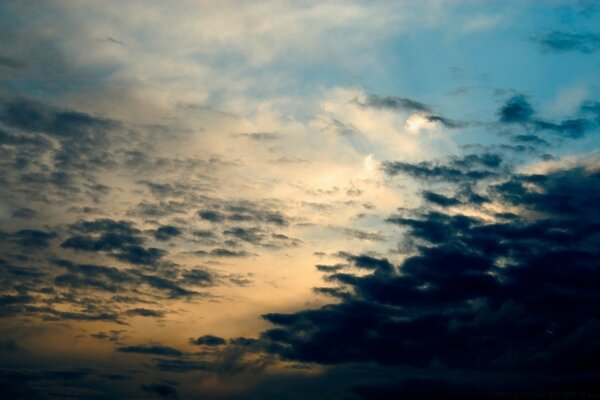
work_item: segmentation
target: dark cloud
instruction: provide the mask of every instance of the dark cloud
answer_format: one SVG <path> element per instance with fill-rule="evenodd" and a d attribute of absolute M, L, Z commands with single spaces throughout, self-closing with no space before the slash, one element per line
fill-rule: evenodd
<path fill-rule="evenodd" d="M 141 246 L 127 246 L 112 255 L 120 260 L 128 262 L 132 264 L 143 265 L 155 265 L 166 253 L 165 251 L 157 248 L 145 248 Z"/>
<path fill-rule="evenodd" d="M 179 398 L 178 393 L 175 387 L 171 385 L 164 383 L 153 383 L 148 385 L 142 385 L 141 388 L 146 392 L 157 395 L 162 398 L 168 398 L 177 399 Z"/>
<path fill-rule="evenodd" d="M 265 237 L 265 233 L 261 229 L 253 227 L 252 228 L 235 227 L 225 230 L 223 234 L 235 237 L 237 239 L 257 245 L 261 244 Z"/>
<path fill-rule="evenodd" d="M 15 146 L 26 146 L 28 145 L 46 150 L 51 146 L 51 142 L 46 139 L 42 137 L 23 134 L 14 134 L 10 133 L 0 130 L 0 144 Z"/>
<path fill-rule="evenodd" d="M 15 340 L 6 340 L 4 341 L 0 341 L 0 352 L 7 353 L 21 353 L 26 351 L 23 347 L 18 344 Z"/>
<path fill-rule="evenodd" d="M 225 216 L 221 213 L 216 211 L 206 210 L 204 211 L 199 211 L 198 214 L 201 219 L 211 222 L 222 222 L 225 218 Z"/>
<path fill-rule="evenodd" d="M 579 52 L 588 54 L 600 50 L 600 35 L 593 32 L 587 32 L 579 33 L 560 31 L 552 31 L 546 33 L 534 36 L 532 39 L 539 44 L 544 51 L 556 53 L 575 52 Z"/>
<path fill-rule="evenodd" d="M 460 200 L 453 197 L 449 197 L 430 191 L 423 191 L 423 197 L 427 202 L 438 205 L 444 207 L 448 207 L 460 204 Z"/>
<path fill-rule="evenodd" d="M 240 257 L 249 257 L 255 255 L 255 254 L 248 252 L 244 250 L 234 250 L 223 248 L 215 248 L 210 251 L 206 251 L 202 250 L 196 251 L 195 254 L 199 256 L 203 256 L 226 257 L 233 257 L 231 258 Z"/>
<path fill-rule="evenodd" d="M 143 273 L 137 270 L 131 269 L 124 270 L 112 267 L 84 264 L 78 264 L 65 260 L 57 260 L 53 262 L 69 271 L 64 274 L 57 275 L 54 282 L 57 286 L 69 288 L 76 291 L 88 291 L 92 289 L 106 292 L 115 293 L 134 290 L 140 293 L 140 286 L 144 285 L 164 293 L 171 298 L 183 298 L 197 296 L 197 292 L 182 287 L 175 276 L 168 277 Z M 193 279 L 189 275 L 189 271 L 184 271 L 180 279 L 182 283 L 194 284 Z M 131 298 L 133 302 L 140 302 L 140 298 Z M 114 299 L 123 302 L 131 302 L 124 299 Z M 137 309 L 138 315 L 142 315 L 141 309 Z M 133 315 L 128 311 L 125 315 Z"/>
<path fill-rule="evenodd" d="M 196 338 L 191 338 L 190 341 L 191 344 L 203 346 L 220 346 L 226 344 L 226 342 L 223 338 L 212 335 L 206 335 Z"/>
<path fill-rule="evenodd" d="M 127 221 L 116 221 L 109 219 L 101 219 L 93 221 L 82 221 L 71 226 L 71 231 L 85 233 L 85 235 L 77 234 L 65 240 L 61 245 L 61 247 L 75 250 L 93 252 L 105 252 L 117 259 L 138 265 L 155 265 L 162 257 L 166 255 L 166 251 L 153 247 L 147 248 L 142 246 L 146 238 L 142 235 L 141 231 L 134 227 L 132 223 Z M 172 233 L 171 229 L 166 230 Z"/>
<path fill-rule="evenodd" d="M 113 38 L 109 36 L 105 38 L 107 39 L 106 40 L 110 42 L 121 46 L 125 46 L 126 48 L 126 44 L 123 42 L 117 39 Z"/>
<path fill-rule="evenodd" d="M 546 146 L 550 144 L 546 141 L 535 135 L 529 134 L 524 134 L 522 135 L 517 135 L 513 137 L 514 140 L 518 142 L 529 143 L 533 144 L 537 146 L 542 145 Z"/>
<path fill-rule="evenodd" d="M 123 332 L 126 332 L 122 330 L 112 330 L 108 332 L 99 332 L 89 335 L 92 337 L 99 340 L 107 340 L 112 342 L 119 343 L 124 337 Z"/>
<path fill-rule="evenodd" d="M 169 240 L 182 234 L 182 231 L 178 228 L 174 226 L 169 225 L 165 225 L 158 228 L 154 233 L 155 238 L 158 240 L 164 241 Z"/>
<path fill-rule="evenodd" d="M 91 221 L 81 221 L 75 224 L 70 228 L 73 230 L 88 233 L 92 232 L 97 233 L 111 232 L 112 233 L 124 235 L 133 235 L 141 232 L 139 229 L 135 228 L 132 222 L 121 220 L 118 221 L 106 218 L 104 219 L 99 219 Z"/>
<path fill-rule="evenodd" d="M 469 124 L 465 122 L 461 122 L 453 120 L 449 118 L 438 115 L 428 115 L 425 117 L 427 121 L 431 122 L 438 123 L 449 129 L 455 129 L 464 128 L 468 126 Z"/>
<path fill-rule="evenodd" d="M 382 168 L 387 175 L 394 176 L 400 174 L 404 174 L 412 176 L 419 179 L 436 181 L 459 182 L 470 182 L 482 180 L 498 176 L 503 172 L 501 168 L 502 162 L 502 157 L 497 154 L 486 153 L 482 154 L 469 154 L 462 157 L 451 157 L 445 162 L 425 161 L 417 163 L 411 163 L 399 161 L 383 161 Z"/>
<path fill-rule="evenodd" d="M 580 382 L 566 376 L 597 376 L 600 348 L 592 338 L 600 333 L 600 298 L 596 289 L 600 281 L 600 241 L 597 205 L 600 200 L 600 174 L 597 169 L 581 166 L 535 175 L 513 175 L 488 187 L 486 195 L 492 202 L 521 207 L 520 215 L 507 213 L 499 220 L 489 221 L 466 215 L 419 210 L 414 217 L 392 216 L 387 221 L 406 227 L 417 244 L 416 252 L 396 267 L 387 259 L 342 252 L 338 254 L 352 266 L 372 272 L 365 274 L 352 273 L 343 266 L 319 267 L 327 273 L 326 281 L 337 285 L 321 292 L 337 297 L 340 301 L 320 308 L 289 313 L 266 313 L 263 318 L 277 326 L 263 332 L 259 341 L 262 350 L 289 360 L 327 364 L 374 362 L 383 365 L 405 365 L 426 369 L 439 363 L 464 378 L 458 371 L 474 370 L 497 374 L 521 371 L 520 387 L 552 387 L 556 373 L 568 382 Z M 415 386 L 357 390 L 367 398 L 381 398 L 402 393 L 429 393 L 427 386 L 420 383 Z M 478 387 L 464 387 L 452 380 L 447 383 L 450 393 L 471 393 L 477 399 Z M 528 377 L 537 376 L 535 384 Z"/>
<path fill-rule="evenodd" d="M 594 101 L 585 101 L 581 106 L 581 112 L 585 115 L 592 118 L 597 124 L 600 124 L 600 102 Z"/>
<path fill-rule="evenodd" d="M 267 224 L 278 226 L 288 226 L 288 221 L 285 215 L 279 211 L 247 201 L 239 201 L 227 204 L 224 208 L 228 215 L 226 216 L 227 220 L 237 222 L 261 222 Z"/>
<path fill-rule="evenodd" d="M 463 122 L 459 122 L 435 113 L 432 107 L 428 105 L 413 99 L 391 96 L 369 95 L 364 104 L 355 99 L 354 102 L 360 106 L 379 109 L 386 109 L 398 111 L 403 111 L 411 113 L 418 113 L 423 115 L 430 122 L 438 123 L 449 129 L 454 129 L 467 127 L 470 124 Z"/>
<path fill-rule="evenodd" d="M 41 163 L 37 160 L 26 160 L 21 168 L 32 167 L 40 177 L 47 173 L 66 174 L 70 171 L 79 179 L 84 178 L 81 183 L 92 181 L 91 171 L 99 168 L 108 166 L 116 163 L 112 153 L 109 149 L 113 134 L 120 128 L 120 124 L 114 121 L 80 112 L 71 110 L 61 110 L 39 102 L 27 99 L 11 99 L 0 106 L 0 121 L 10 128 L 19 132 L 19 136 L 12 136 L 19 140 L 20 144 L 40 147 L 41 142 L 51 137 L 58 142 L 58 146 L 43 146 L 50 163 Z M 11 155 L 18 156 L 33 151 L 29 148 L 15 149 Z M 67 182 L 53 182 L 55 186 L 69 187 L 70 191 L 77 191 L 77 185 L 66 185 Z M 46 182 L 38 182 L 39 185 Z"/>
<path fill-rule="evenodd" d="M 235 240 L 257 246 L 274 249 L 288 247 L 296 247 L 301 244 L 301 240 L 289 237 L 286 235 L 279 233 L 270 233 L 268 228 L 252 226 L 248 227 L 234 226 L 224 230 L 223 233 L 226 237 L 230 237 Z"/>
<path fill-rule="evenodd" d="M 91 368 L 79 367 L 81 368 L 61 369 L 10 368 L 0 369 L 0 390 L 4 398 L 19 399 L 38 399 L 71 397 L 78 398 L 83 398 L 86 396 L 82 392 L 89 396 L 92 392 L 96 395 L 100 394 L 91 390 L 78 391 L 79 388 L 83 387 L 89 382 L 95 371 Z"/>
<path fill-rule="evenodd" d="M 391 271 L 393 268 L 392 264 L 389 262 L 387 258 L 378 258 L 367 255 L 361 255 L 357 256 L 344 252 L 339 252 L 338 256 L 347 260 L 353 263 L 355 267 L 377 270 L 387 271 Z"/>
<path fill-rule="evenodd" d="M 22 207 L 22 208 L 17 209 L 12 212 L 12 218 L 28 219 L 32 219 L 36 217 L 38 213 L 34 210 L 26 207 Z"/>
<path fill-rule="evenodd" d="M 187 373 L 193 371 L 204 371 L 211 370 L 212 366 L 208 363 L 204 361 L 193 360 L 173 359 L 157 358 L 153 360 L 157 369 L 164 372 Z"/>
<path fill-rule="evenodd" d="M 196 286 L 201 286 L 205 287 L 214 285 L 217 281 L 217 277 L 212 273 L 204 269 L 198 268 L 193 268 L 195 269 L 187 270 L 182 272 L 181 277 L 182 281 L 189 285 Z"/>
<path fill-rule="evenodd" d="M 177 201 L 163 201 L 152 203 L 146 201 L 142 201 L 129 213 L 132 215 L 138 215 L 144 217 L 153 217 L 151 218 L 163 217 L 174 214 L 184 214 L 188 212 L 185 202 Z"/>
<path fill-rule="evenodd" d="M 386 237 L 382 234 L 378 232 L 373 232 L 359 229 L 349 228 L 339 228 L 340 231 L 343 232 L 346 237 L 360 240 L 364 240 L 378 242 L 386 241 Z M 338 229 L 337 227 L 333 229 Z"/>
<path fill-rule="evenodd" d="M 122 324 L 124 323 L 121 319 L 118 313 L 109 311 L 95 310 L 88 310 L 84 309 L 80 311 L 62 311 L 46 306 L 40 306 L 26 305 L 21 312 L 40 316 L 44 321 L 95 321 L 110 322 L 118 324 Z"/>
<path fill-rule="evenodd" d="M 556 123 L 541 120 L 533 121 L 535 128 L 541 131 L 551 131 L 566 137 L 573 138 L 579 138 L 584 136 L 590 128 L 596 126 L 586 119 L 579 118 L 577 119 L 569 119 Z"/>
<path fill-rule="evenodd" d="M 154 275 L 148 275 L 140 273 L 137 273 L 141 282 L 145 283 L 154 288 L 159 290 L 168 292 L 171 298 L 177 298 L 192 297 L 198 295 L 198 292 L 186 289 L 181 286 L 177 283 L 172 280 L 158 276 Z"/>
<path fill-rule="evenodd" d="M 130 316 L 141 316 L 146 317 L 163 318 L 165 314 L 164 311 L 141 308 L 135 308 L 126 311 L 126 314 Z"/>
<path fill-rule="evenodd" d="M 8 57 L 4 56 L 0 56 L 0 67 L 6 67 L 12 69 L 21 69 L 25 67 L 25 63 L 22 62 L 18 60 Z"/>
<path fill-rule="evenodd" d="M 20 100 L 14 100 L 3 105 L 0 115 L 0 120 L 8 126 L 20 129 L 24 131 L 45 133 L 62 137 L 88 136 L 92 133 L 89 131 L 106 130 L 115 127 L 115 123 L 109 120 L 94 117 L 83 113 L 72 111 L 61 111 L 35 101 L 22 99 Z"/>
<path fill-rule="evenodd" d="M 483 400 L 497 398 L 501 397 L 497 394 L 484 391 L 479 388 L 474 384 L 468 384 L 458 383 L 446 380 L 426 378 L 410 378 L 408 379 L 401 379 L 400 382 L 394 385 L 379 386 L 371 385 L 359 385 L 355 386 L 353 391 L 363 399 L 368 400 L 382 400 L 398 398 L 410 400 L 421 400 L 442 398 L 448 400 Z"/>
<path fill-rule="evenodd" d="M 184 354 L 183 352 L 177 349 L 168 346 L 156 345 L 134 345 L 130 346 L 123 346 L 118 348 L 118 352 L 129 353 L 144 354 L 151 355 L 174 356 L 180 356 Z"/>
<path fill-rule="evenodd" d="M 355 102 L 364 107 L 379 108 L 388 109 L 411 112 L 417 112 L 430 114 L 434 112 L 430 106 L 412 99 L 392 96 L 386 96 L 370 95 L 366 100 L 364 104 L 357 101 Z"/>
<path fill-rule="evenodd" d="M 27 248 L 48 247 L 53 239 L 57 237 L 57 234 L 54 232 L 47 232 L 38 230 L 28 229 L 22 229 L 10 235 L 11 239 L 18 244 L 23 247 Z"/>
<path fill-rule="evenodd" d="M 528 122 L 535 112 L 527 100 L 524 95 L 517 95 L 508 99 L 504 105 L 500 109 L 498 113 L 500 118 L 500 121 L 506 123 L 519 123 Z"/>
<path fill-rule="evenodd" d="M 330 273 L 332 272 L 336 272 L 344 268 L 345 266 L 344 264 L 330 265 L 326 265 L 318 264 L 320 265 L 316 265 L 316 267 L 319 271 L 324 272 Z"/>
<path fill-rule="evenodd" d="M 498 114 L 500 122 L 506 124 L 519 124 L 534 132 L 550 132 L 568 138 L 580 138 L 584 136 L 589 132 L 596 128 L 598 124 L 597 120 L 588 118 L 585 114 L 595 114 L 593 102 L 587 102 L 582 105 L 579 116 L 569 118 L 562 121 L 556 122 L 549 121 L 536 117 L 534 109 L 524 95 L 519 94 L 511 97 L 500 107 Z M 522 142 L 531 142 L 537 144 L 544 144 L 544 141 L 535 135 L 530 134 L 522 135 L 524 134 L 516 135 L 515 139 Z"/>
<path fill-rule="evenodd" d="M 65 268 L 68 272 L 55 277 L 54 283 L 59 286 L 85 290 L 94 289 L 110 292 L 115 292 L 126 289 L 126 286 L 134 284 L 135 278 L 130 274 L 113 267 L 87 264 L 78 264 L 65 260 L 55 260 L 54 263 L 59 266 Z"/>

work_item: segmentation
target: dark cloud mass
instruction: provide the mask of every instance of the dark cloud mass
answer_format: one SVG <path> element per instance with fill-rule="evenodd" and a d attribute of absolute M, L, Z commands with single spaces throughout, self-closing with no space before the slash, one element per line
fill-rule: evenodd
<path fill-rule="evenodd" d="M 367 108 L 384 109 L 412 113 L 417 113 L 423 115 L 427 121 L 441 124 L 443 127 L 450 129 L 455 129 L 467 127 L 469 124 L 464 122 L 460 122 L 435 113 L 432 107 L 428 105 L 413 99 L 393 96 L 381 96 L 373 94 L 367 97 L 366 101 L 362 104 L 357 98 L 353 101 L 361 107 Z M 335 122 L 341 124 L 340 120 Z"/>
<path fill-rule="evenodd" d="M 146 240 L 138 229 L 133 227 L 133 223 L 126 221 L 116 221 L 109 219 L 101 219 L 93 221 L 83 221 L 70 226 L 73 232 L 85 234 L 76 234 L 63 241 L 61 247 L 78 251 L 93 252 L 104 252 L 120 260 L 139 265 L 156 265 L 166 253 L 163 249 L 152 247 L 143 247 L 142 245 Z M 178 235 L 180 231 L 173 227 L 161 227 L 155 233 L 155 237 L 160 240 L 166 240 L 171 237 Z"/>
<path fill-rule="evenodd" d="M 412 112 L 431 113 L 432 111 L 431 107 L 425 104 L 415 100 L 407 98 L 403 98 L 392 96 L 388 96 L 370 95 L 362 106 L 377 108 L 382 108 Z"/>
<path fill-rule="evenodd" d="M 339 254 L 354 266 L 371 270 L 367 275 L 353 273 L 342 268 L 319 268 L 326 273 L 326 281 L 338 285 L 338 291 L 324 291 L 341 299 L 340 303 L 289 314 L 270 313 L 262 316 L 277 327 L 264 331 L 261 337 L 267 349 L 285 359 L 328 364 L 374 362 L 384 365 L 407 365 L 423 369 L 438 364 L 452 369 L 486 371 L 497 374 L 519 371 L 524 374 L 540 374 L 543 378 L 537 383 L 521 381 L 522 388 L 553 388 L 553 374 L 571 374 L 573 379 L 599 377 L 600 347 L 592 338 L 600 335 L 600 297 L 596 290 L 600 280 L 600 220 L 596 211 L 600 196 L 600 173 L 597 168 L 581 166 L 534 175 L 515 175 L 488 188 L 489 201 L 521 207 L 521 218 L 492 222 L 464 215 L 419 210 L 414 217 L 393 216 L 388 219 L 390 223 L 408 228 L 410 236 L 416 241 L 416 253 L 396 267 L 385 259 L 362 255 Z M 432 197 L 444 205 L 449 198 Z M 431 202 L 431 193 L 425 192 L 425 198 Z"/>
<path fill-rule="evenodd" d="M 547 33 L 535 36 L 533 39 L 535 41 L 541 46 L 544 51 L 558 53 L 571 52 L 592 53 L 600 50 L 600 35 L 593 32 L 585 32 L 581 33 L 560 31 L 552 31 Z"/>
<path fill-rule="evenodd" d="M 196 338 L 192 338 L 190 339 L 190 343 L 195 345 L 214 346 L 218 346 L 223 345 L 227 342 L 223 338 L 212 335 L 206 335 Z"/>
<path fill-rule="evenodd" d="M 118 349 L 119 352 L 128 353 L 132 353 L 152 355 L 175 356 L 183 355 L 183 352 L 177 349 L 171 347 L 159 345 L 134 345 L 130 346 L 126 346 L 120 347 Z"/>
<path fill-rule="evenodd" d="M 156 394 L 161 398 L 165 398 L 178 399 L 179 397 L 176 388 L 171 385 L 164 383 L 154 383 L 147 385 L 141 385 L 142 389 L 147 393 Z"/>
<path fill-rule="evenodd" d="M 434 181 L 461 182 L 472 182 L 499 176 L 503 171 L 500 167 L 503 161 L 501 156 L 497 154 L 486 153 L 484 154 L 470 154 L 460 157 L 450 157 L 446 162 L 432 161 L 424 161 L 417 163 L 412 163 L 400 161 L 383 161 L 382 168 L 385 173 L 390 176 L 395 176 L 399 174 L 405 174 L 418 179 L 422 179 Z"/>
<path fill-rule="evenodd" d="M 28 132 L 37 132 L 60 136 L 71 137 L 93 135 L 100 130 L 105 130 L 114 127 L 115 123 L 111 121 L 95 117 L 79 112 L 57 110 L 38 102 L 23 99 L 10 102 L 4 105 L 0 114 L 0 119 L 9 126 Z"/>
<path fill-rule="evenodd" d="M 510 125 L 515 124 L 520 124 L 529 130 L 535 132 L 550 132 L 566 138 L 580 138 L 593 131 L 598 129 L 598 120 L 593 118 L 598 112 L 594 102 L 585 102 L 580 106 L 579 115 L 557 122 L 548 121 L 537 117 L 534 110 L 528 100 L 524 95 L 519 94 L 511 97 L 500 107 L 498 114 L 500 122 Z M 523 142 L 544 143 L 544 141 L 535 135 L 528 134 L 526 135 L 517 135 L 516 139 Z"/>

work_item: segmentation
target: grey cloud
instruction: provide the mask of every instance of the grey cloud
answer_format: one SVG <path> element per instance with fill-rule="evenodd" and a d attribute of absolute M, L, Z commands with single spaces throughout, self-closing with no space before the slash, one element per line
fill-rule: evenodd
<path fill-rule="evenodd" d="M 507 99 L 497 112 L 500 123 L 511 125 L 519 124 L 535 132 L 550 132 L 566 138 L 578 139 L 584 136 L 598 127 L 598 120 L 588 118 L 585 114 L 594 114 L 593 102 L 585 102 L 580 108 L 578 116 L 571 117 L 558 122 L 550 121 L 537 117 L 535 111 L 525 96 L 521 94 L 517 94 Z M 543 143 L 534 135 L 529 134 L 525 135 L 516 135 L 517 141 L 527 141 L 539 144 Z"/>
<path fill-rule="evenodd" d="M 150 345 L 139 345 L 123 346 L 118 348 L 118 352 L 129 353 L 144 354 L 151 355 L 174 356 L 180 356 L 184 354 L 183 352 L 177 349 L 168 346 L 158 345 L 148 344 Z"/>
<path fill-rule="evenodd" d="M 226 344 L 226 342 L 223 338 L 212 335 L 206 335 L 196 338 L 192 338 L 188 341 L 192 344 L 202 346 L 220 346 Z"/>
<path fill-rule="evenodd" d="M 364 103 L 360 103 L 357 99 L 353 99 L 355 103 L 362 107 L 381 109 L 386 109 L 398 111 L 403 111 L 411 113 L 418 113 L 423 115 L 430 122 L 438 123 L 446 128 L 451 129 L 466 128 L 470 123 L 456 121 L 438 114 L 436 114 L 432 107 L 428 105 L 413 99 L 391 96 L 369 95 Z"/>
<path fill-rule="evenodd" d="M 430 114 L 434 112 L 430 106 L 412 99 L 392 96 L 369 95 L 364 104 L 357 101 L 355 102 L 364 107 L 380 108 L 413 112 L 417 112 Z"/>
<path fill-rule="evenodd" d="M 133 308 L 135 309 L 130 309 L 126 311 L 126 314 L 130 316 L 140 316 L 144 317 L 163 318 L 165 314 L 164 312 L 160 310 L 156 310 L 141 308 Z"/>
<path fill-rule="evenodd" d="M 233 136 L 247 138 L 256 141 L 272 141 L 276 140 L 280 138 L 280 136 L 278 133 L 270 132 L 252 132 L 248 133 L 242 133 L 236 134 Z"/>
<path fill-rule="evenodd" d="M 558 31 L 557 30 L 533 36 L 532 40 L 539 44 L 544 51 L 556 53 L 577 52 L 588 54 L 593 53 L 600 50 L 600 35 L 593 32 L 584 32 L 578 33 L 574 32 Z"/>

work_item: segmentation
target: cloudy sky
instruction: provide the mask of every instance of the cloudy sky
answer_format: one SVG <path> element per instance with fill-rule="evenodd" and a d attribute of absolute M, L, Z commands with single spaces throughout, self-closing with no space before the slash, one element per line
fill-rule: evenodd
<path fill-rule="evenodd" d="M 10 398 L 39 399 L 346 399 L 511 398 L 538 393 L 582 398 L 600 394 L 600 165 L 600 4 L 593 1 L 54 1 L 0 1 L 0 391 Z"/>

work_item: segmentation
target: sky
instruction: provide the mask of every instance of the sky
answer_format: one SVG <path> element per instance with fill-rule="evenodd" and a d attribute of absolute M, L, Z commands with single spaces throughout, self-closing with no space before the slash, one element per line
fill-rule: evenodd
<path fill-rule="evenodd" d="M 579 398 L 600 398 L 600 156 L 600 3 L 591 1 L 137 1 L 0 1 L 0 393 L 14 399 L 454 399 L 508 399 L 534 395 Z"/>

